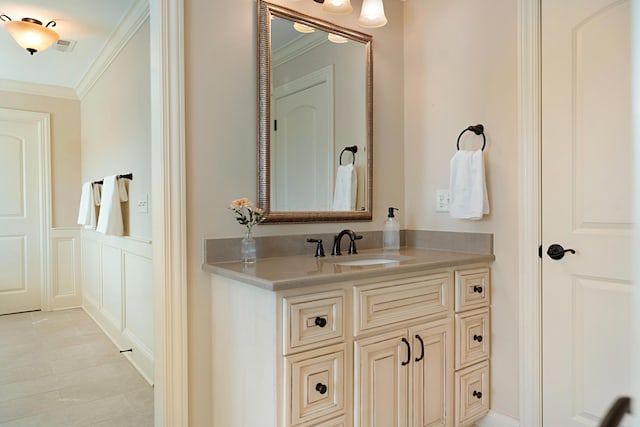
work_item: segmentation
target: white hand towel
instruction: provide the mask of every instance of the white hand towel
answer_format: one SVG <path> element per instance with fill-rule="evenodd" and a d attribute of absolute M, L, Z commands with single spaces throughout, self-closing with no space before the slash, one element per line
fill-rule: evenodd
<path fill-rule="evenodd" d="M 457 151 L 451 160 L 450 165 L 450 214 L 451 218 L 478 220 L 482 218 L 483 214 L 487 214 L 490 212 L 486 184 L 483 154 L 482 150 L 475 151 Z"/>
<path fill-rule="evenodd" d="M 90 182 L 85 182 L 82 187 L 81 197 L 78 215 L 77 223 L 88 229 L 95 229 L 97 222 L 97 215 L 96 204 L 94 200 L 94 185 Z"/>
<path fill-rule="evenodd" d="M 101 199 L 101 206 L 96 230 L 104 234 L 119 235 L 124 235 L 124 230 L 121 203 L 123 201 L 127 201 L 128 197 L 126 193 L 126 186 L 121 185 L 115 175 L 104 177 Z M 124 194 L 120 193 L 124 190 Z"/>
<path fill-rule="evenodd" d="M 353 164 L 349 164 L 347 165 L 341 165 L 338 167 L 334 191 L 333 208 L 334 211 L 344 211 L 355 210 L 356 206 L 357 186 L 357 176 L 355 168 Z"/>

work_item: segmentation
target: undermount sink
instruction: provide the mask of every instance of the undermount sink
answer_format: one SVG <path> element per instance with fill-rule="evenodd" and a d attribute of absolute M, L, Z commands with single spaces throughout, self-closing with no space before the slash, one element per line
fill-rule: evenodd
<path fill-rule="evenodd" d="M 392 259 L 357 259 L 359 260 L 346 261 L 336 262 L 335 264 L 339 265 L 348 266 L 362 266 L 371 265 L 384 264 L 397 263 L 400 261 Z"/>
<path fill-rule="evenodd" d="M 372 255 L 370 256 L 357 256 L 357 258 L 345 259 L 334 259 L 330 261 L 336 265 L 347 266 L 371 266 L 380 265 L 397 264 L 402 261 L 412 260 L 412 257 L 397 255 Z"/>

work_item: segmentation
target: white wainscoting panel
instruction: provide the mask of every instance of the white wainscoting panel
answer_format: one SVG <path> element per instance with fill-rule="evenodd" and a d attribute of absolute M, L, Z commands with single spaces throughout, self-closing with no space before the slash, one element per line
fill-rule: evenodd
<path fill-rule="evenodd" d="M 153 385 L 154 359 L 154 326 L 152 264 L 152 243 L 126 237 L 106 236 L 91 230 L 82 230 L 82 263 L 84 296 L 83 301 L 83 308 L 98 324 L 120 350 L 132 349 L 132 351 L 123 353 L 148 381 Z"/>
<path fill-rule="evenodd" d="M 51 241 L 51 269 L 52 287 L 50 305 L 51 310 L 65 309 L 82 306 L 81 269 L 80 228 L 64 228 L 55 228 L 51 229 L 50 237 Z"/>

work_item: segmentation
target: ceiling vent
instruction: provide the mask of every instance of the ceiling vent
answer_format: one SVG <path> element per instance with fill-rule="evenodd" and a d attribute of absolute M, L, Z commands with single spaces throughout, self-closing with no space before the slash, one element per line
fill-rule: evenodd
<path fill-rule="evenodd" d="M 60 39 L 55 43 L 54 48 L 59 51 L 66 52 L 72 52 L 74 49 L 77 42 L 72 40 L 64 40 Z"/>

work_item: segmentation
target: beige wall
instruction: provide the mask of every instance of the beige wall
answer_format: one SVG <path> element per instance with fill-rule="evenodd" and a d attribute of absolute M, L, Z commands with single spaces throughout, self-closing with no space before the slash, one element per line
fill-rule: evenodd
<path fill-rule="evenodd" d="M 496 260 L 492 270 L 492 409 L 517 419 L 519 410 L 518 391 L 518 265 L 517 72 L 517 3 L 510 0 L 432 0 L 428 1 L 410 0 L 405 5 L 405 185 L 406 227 L 415 229 L 483 232 L 494 233 L 494 248 Z M 468 126 L 477 123 L 485 124 L 487 139 L 485 155 L 487 182 L 492 213 L 479 222 L 450 219 L 448 213 L 435 213 L 435 191 L 449 188 L 449 161 L 455 152 L 457 135 Z M 470 145 L 481 143 L 482 139 L 468 132 Z"/>
<path fill-rule="evenodd" d="M 51 130 L 51 165 L 52 227 L 69 227 L 76 226 L 78 205 L 80 196 L 80 102 L 76 100 L 4 91 L 0 91 L 0 108 L 4 108 L 49 113 Z"/>
<path fill-rule="evenodd" d="M 235 221 L 227 207 L 231 200 L 245 195 L 255 200 L 256 116 L 256 5 L 255 0 L 222 0 L 207 2 L 187 0 L 185 8 L 187 175 L 187 210 L 189 275 L 188 296 L 190 417 L 192 426 L 209 426 L 212 395 L 211 349 L 210 304 L 212 292 L 209 275 L 201 271 L 202 253 L 202 240 L 206 238 L 242 236 L 242 228 Z M 374 221 L 365 223 L 298 225 L 262 225 L 257 228 L 256 235 L 270 235 L 324 232 L 332 232 L 349 227 L 357 231 L 381 229 L 388 205 L 404 209 L 403 141 L 402 2 L 385 2 L 389 25 L 379 29 L 366 31 L 374 36 L 374 199 Z M 357 12 L 347 16 L 323 15 L 317 2 L 282 0 L 275 2 L 356 29 Z M 360 10 L 361 1 L 353 0 L 354 10 Z"/>
<path fill-rule="evenodd" d="M 150 77 L 149 54 L 149 25 L 148 20 L 140 28 L 81 101 L 82 151 L 81 161 L 82 167 L 82 181 L 102 179 L 106 175 L 133 173 L 133 179 L 129 188 L 129 235 L 144 240 L 151 240 L 151 213 L 138 213 L 136 209 L 137 202 L 150 196 L 151 155 L 150 150 Z"/>

